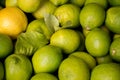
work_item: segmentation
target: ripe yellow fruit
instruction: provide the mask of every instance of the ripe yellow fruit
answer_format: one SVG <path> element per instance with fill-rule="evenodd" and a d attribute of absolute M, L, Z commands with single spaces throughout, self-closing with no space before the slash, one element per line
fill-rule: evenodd
<path fill-rule="evenodd" d="M 27 26 L 28 22 L 27 18 L 24 12 L 18 8 L 16 7 L 5 7 L 7 8 L 2 8 L 4 9 L 0 10 L 0 33 L 1 33 L 5 34 L 13 38 L 14 39 L 16 39 L 19 34 L 23 31 L 25 31 Z"/>

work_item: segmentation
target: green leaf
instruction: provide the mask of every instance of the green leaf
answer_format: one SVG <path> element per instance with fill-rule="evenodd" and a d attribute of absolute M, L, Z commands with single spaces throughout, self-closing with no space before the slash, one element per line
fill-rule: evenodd
<path fill-rule="evenodd" d="M 53 33 L 61 28 L 59 26 L 59 21 L 58 20 L 54 15 L 50 14 L 46 14 L 44 17 L 45 23 L 50 31 Z"/>
<path fill-rule="evenodd" d="M 36 31 L 32 31 L 30 32 L 22 33 L 18 36 L 15 46 L 15 52 L 13 53 L 22 54 L 29 56 L 33 55 L 34 53 L 37 49 L 42 47 L 46 45 L 47 43 L 48 45 L 48 41 L 45 36 L 45 35 Z"/>

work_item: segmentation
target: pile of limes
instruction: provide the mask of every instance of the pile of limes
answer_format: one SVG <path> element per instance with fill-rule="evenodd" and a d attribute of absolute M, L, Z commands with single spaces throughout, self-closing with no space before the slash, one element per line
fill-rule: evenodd
<path fill-rule="evenodd" d="M 1 0 L 0 3 L 0 80 L 120 80 L 120 0 Z"/>

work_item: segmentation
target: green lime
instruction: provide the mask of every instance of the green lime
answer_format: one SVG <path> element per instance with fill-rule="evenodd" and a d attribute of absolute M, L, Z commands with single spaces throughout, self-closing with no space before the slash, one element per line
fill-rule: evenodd
<path fill-rule="evenodd" d="M 85 1 L 85 5 L 86 5 L 90 3 L 96 3 L 100 5 L 104 8 L 107 9 L 108 5 L 108 0 L 87 0 Z"/>
<path fill-rule="evenodd" d="M 81 59 L 77 57 L 73 56 L 72 56 L 70 57 L 69 57 L 63 60 L 58 70 L 58 76 L 59 80 L 89 80 L 90 78 L 90 71 L 86 63 Z"/>
<path fill-rule="evenodd" d="M 9 36 L 2 34 L 0 34 L 0 58 L 4 58 L 11 54 L 13 50 L 13 45 L 12 40 Z"/>
<path fill-rule="evenodd" d="M 104 64 L 100 64 L 93 69 L 91 75 L 91 79 L 89 80 L 120 80 L 120 65 L 116 63 L 106 63 Z"/>
<path fill-rule="evenodd" d="M 38 9 L 32 13 L 35 18 L 38 19 L 44 18 L 46 15 L 47 14 L 53 14 L 56 8 L 57 8 L 52 2 L 48 1 L 45 1 L 41 4 L 43 5 L 40 5 Z"/>
<path fill-rule="evenodd" d="M 17 4 L 17 0 L 5 0 L 5 7 L 7 7 L 18 6 Z"/>
<path fill-rule="evenodd" d="M 96 62 L 99 64 L 108 63 L 113 62 L 113 61 L 110 55 L 109 54 L 101 57 L 96 57 Z"/>
<path fill-rule="evenodd" d="M 47 45 L 43 47 L 38 49 L 34 54 L 32 58 L 32 62 L 35 73 L 44 72 L 55 72 L 58 68 L 63 58 L 62 53 L 62 52 L 61 48 L 57 47 L 58 46 Z"/>
<path fill-rule="evenodd" d="M 58 20 L 60 24 L 60 27 L 65 28 L 74 28 L 79 27 L 80 24 L 79 21 L 80 8 L 77 6 L 73 4 L 65 4 L 60 6 L 55 10 L 54 14 Z"/>
<path fill-rule="evenodd" d="M 85 45 L 87 50 L 92 56 L 96 57 L 100 57 L 105 55 L 108 54 L 109 49 L 111 40 L 110 37 L 110 35 L 105 31 L 99 28 L 95 28 L 97 29 L 94 29 L 88 33 L 87 37 L 86 35 Z"/>
<path fill-rule="evenodd" d="M 120 0 L 108 0 L 108 2 L 110 5 L 111 6 L 120 6 Z"/>
<path fill-rule="evenodd" d="M 111 44 L 110 47 L 110 55 L 112 58 L 113 59 L 116 61 L 120 62 L 120 37 L 115 39 L 114 39 Z"/>
<path fill-rule="evenodd" d="M 69 57 L 74 56 L 75 56 L 81 59 L 86 62 L 86 63 L 90 69 L 93 69 L 96 65 L 96 61 L 94 57 L 89 54 L 90 53 L 77 51 L 72 53 L 69 55 Z"/>
<path fill-rule="evenodd" d="M 115 33 L 120 33 L 120 22 L 119 24 L 120 16 L 120 6 L 115 6 L 117 7 L 110 7 L 106 12 L 106 16 L 105 23 L 107 28 L 111 31 Z"/>
<path fill-rule="evenodd" d="M 113 35 L 113 40 L 120 37 L 120 34 L 117 34 L 117 33 Z"/>
<path fill-rule="evenodd" d="M 94 28 L 99 27 L 104 23 L 105 17 L 105 12 L 104 8 L 99 5 L 95 3 L 92 3 L 85 5 L 82 9 L 80 13 L 79 19 L 81 20 L 79 20 L 81 25 L 83 29 L 90 30 Z"/>
<path fill-rule="evenodd" d="M 70 0 L 48 0 L 51 1 L 54 5 L 58 6 L 62 5 L 68 2 Z"/>
<path fill-rule="evenodd" d="M 70 0 L 71 3 L 76 5 L 80 7 L 83 7 L 86 0 Z"/>
<path fill-rule="evenodd" d="M 32 76 L 30 80 L 58 80 L 57 77 L 52 74 L 48 73 L 46 73 L 40 72 L 42 73 L 38 73 L 33 76 Z"/>
<path fill-rule="evenodd" d="M 27 30 L 26 28 L 26 32 L 35 31 L 42 33 L 46 36 L 47 39 L 51 39 L 50 38 L 52 34 L 46 25 L 44 20 L 42 19 L 36 19 L 32 21 L 28 24 Z"/>
<path fill-rule="evenodd" d="M 4 76 L 4 67 L 2 62 L 0 60 L 0 80 L 3 80 Z"/>
<path fill-rule="evenodd" d="M 6 80 L 29 80 L 32 74 L 32 65 L 29 59 L 29 58 L 24 55 L 20 54 L 13 54 L 9 56 L 5 59 L 5 72 Z"/>
<path fill-rule="evenodd" d="M 78 48 L 80 44 L 80 37 L 78 33 L 76 33 L 78 32 L 72 29 L 61 29 L 59 30 L 54 33 L 53 34 L 50 39 L 50 44 L 56 46 L 60 47 L 63 51 L 64 53 L 69 54 L 73 52 L 78 49 Z"/>
<path fill-rule="evenodd" d="M 40 2 L 43 0 L 17 0 L 17 4 L 19 8 L 23 10 L 24 12 L 31 13 L 37 10 L 42 3 Z"/>

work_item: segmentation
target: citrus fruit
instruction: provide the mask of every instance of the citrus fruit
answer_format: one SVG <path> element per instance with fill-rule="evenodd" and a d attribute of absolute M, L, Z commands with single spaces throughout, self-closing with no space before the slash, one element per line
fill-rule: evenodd
<path fill-rule="evenodd" d="M 95 58 L 88 53 L 86 52 L 77 51 L 72 53 L 68 56 L 70 57 L 71 56 L 75 56 L 81 59 L 86 62 L 86 63 L 90 69 L 92 69 L 96 66 L 96 62 Z"/>
<path fill-rule="evenodd" d="M 5 61 L 5 70 L 6 80 L 29 80 L 32 74 L 32 65 L 29 59 L 27 59 L 29 58 L 24 55 L 18 54 L 12 54 L 6 58 Z"/>
<path fill-rule="evenodd" d="M 91 30 L 92 29 L 100 26 L 104 23 L 105 17 L 105 12 L 104 8 L 99 5 L 95 3 L 91 3 L 89 4 L 84 6 L 81 11 L 80 14 L 79 18 L 80 17 L 79 19 L 81 20 L 79 20 L 81 25 L 83 29 Z"/>
<path fill-rule="evenodd" d="M 46 36 L 47 39 L 51 39 L 50 38 L 52 34 L 46 25 L 44 20 L 42 19 L 36 19 L 32 21 L 28 24 L 26 31 L 26 32 L 35 31 L 42 33 Z"/>
<path fill-rule="evenodd" d="M 110 43 L 111 42 L 110 35 L 105 31 L 99 28 L 95 28 L 97 29 L 94 29 L 88 33 L 88 35 L 86 37 L 85 41 L 85 45 L 87 50 L 92 56 L 96 57 L 100 57 L 105 55 L 108 54 Z"/>
<path fill-rule="evenodd" d="M 120 73 L 120 65 L 116 63 L 106 63 L 104 64 L 100 64 L 93 69 L 91 75 L 91 79 L 89 80 L 120 80 L 120 75 L 119 77 Z"/>
<path fill-rule="evenodd" d="M 32 58 L 33 67 L 35 72 L 35 73 L 44 72 L 53 72 L 57 70 L 61 62 L 63 57 L 62 56 L 62 50 L 58 47 L 50 45 L 47 45 L 37 50 L 34 54 Z"/>
<path fill-rule="evenodd" d="M 54 14 L 58 20 L 60 24 L 60 27 L 65 28 L 74 28 L 79 26 L 80 25 L 79 20 L 80 8 L 77 6 L 73 4 L 65 4 L 60 6 L 55 10 Z"/>
<path fill-rule="evenodd" d="M 38 73 L 33 76 L 32 77 L 30 80 L 58 80 L 57 77 L 52 74 L 43 72 L 39 73 Z"/>
<path fill-rule="evenodd" d="M 5 0 L 5 7 L 7 7 L 18 6 L 17 4 L 17 0 Z"/>
<path fill-rule="evenodd" d="M 101 57 L 96 57 L 96 60 L 97 64 L 109 63 L 113 62 L 113 61 L 110 55 L 109 54 Z"/>
<path fill-rule="evenodd" d="M 108 0 L 87 0 L 85 1 L 85 5 L 86 5 L 90 3 L 96 3 L 100 5 L 104 8 L 107 9 L 108 5 Z"/>
<path fill-rule="evenodd" d="M 117 34 L 117 33 L 113 35 L 113 40 L 120 37 L 120 34 Z"/>
<path fill-rule="evenodd" d="M 19 34 L 24 31 L 25 31 L 28 23 L 27 18 L 24 12 L 19 9 L 20 8 L 14 7 L 5 7 L 7 8 L 2 8 L 4 9 L 0 10 L 0 33 L 2 33 L 8 35 L 13 39 L 16 39 Z"/>
<path fill-rule="evenodd" d="M 0 59 L 3 58 L 4 58 L 11 54 L 13 50 L 13 46 L 12 39 L 8 36 L 4 34 L 0 34 Z"/>
<path fill-rule="evenodd" d="M 48 1 L 45 1 L 42 3 L 43 4 L 39 6 L 39 7 L 36 11 L 32 13 L 35 18 L 38 19 L 44 18 L 46 15 L 47 14 L 53 14 L 56 8 L 57 8 L 52 2 Z"/>
<path fill-rule="evenodd" d="M 70 0 L 71 3 L 76 5 L 80 7 L 82 7 L 84 4 L 86 0 Z"/>
<path fill-rule="evenodd" d="M 105 23 L 107 28 L 111 31 L 115 33 L 120 33 L 120 22 L 119 24 L 120 16 L 120 7 L 118 6 L 114 7 L 110 7 L 106 12 L 106 16 Z"/>
<path fill-rule="evenodd" d="M 70 0 L 50 0 L 53 4 L 57 6 L 62 5 L 68 2 Z"/>
<path fill-rule="evenodd" d="M 114 39 L 110 46 L 110 55 L 112 58 L 113 59 L 116 61 L 120 62 L 120 37 L 115 39 Z"/>
<path fill-rule="evenodd" d="M 24 12 L 31 13 L 35 11 L 39 8 L 40 5 L 42 0 L 17 0 L 18 7 L 24 11 Z"/>
<path fill-rule="evenodd" d="M 79 47 L 80 43 L 80 36 L 79 35 L 75 30 L 71 29 L 61 29 L 59 30 L 54 33 L 53 34 L 50 39 L 50 44 L 56 46 L 60 47 L 63 51 L 64 53 L 69 54 L 73 52 Z"/>
<path fill-rule="evenodd" d="M 4 67 L 2 62 L 0 60 L 0 80 L 3 80 L 4 76 Z"/>
<path fill-rule="evenodd" d="M 110 5 L 111 6 L 120 6 L 120 0 L 108 0 L 108 2 Z"/>
<path fill-rule="evenodd" d="M 59 80 L 89 80 L 90 76 L 90 72 L 88 67 L 86 63 L 81 59 L 77 57 L 73 56 L 69 57 L 63 60 L 58 70 L 58 76 Z"/>

